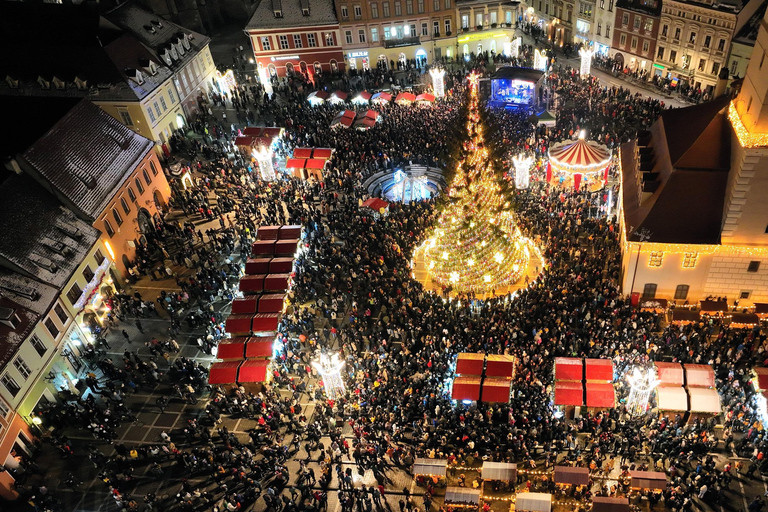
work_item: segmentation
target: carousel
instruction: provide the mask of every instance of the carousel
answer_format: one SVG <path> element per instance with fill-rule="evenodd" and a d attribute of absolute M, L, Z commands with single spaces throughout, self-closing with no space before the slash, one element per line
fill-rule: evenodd
<path fill-rule="evenodd" d="M 591 190 L 596 190 L 602 187 L 608 177 L 612 159 L 611 151 L 604 145 L 585 140 L 583 130 L 577 140 L 563 141 L 552 146 L 549 151 L 549 159 L 546 178 L 549 183 L 554 183 L 564 188 L 572 186 L 578 190 L 585 186 Z"/>

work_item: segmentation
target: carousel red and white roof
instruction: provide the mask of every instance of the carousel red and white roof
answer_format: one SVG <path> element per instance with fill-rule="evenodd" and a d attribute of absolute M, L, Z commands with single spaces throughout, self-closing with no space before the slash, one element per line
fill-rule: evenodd
<path fill-rule="evenodd" d="M 611 154 L 606 146 L 581 138 L 575 141 L 567 141 L 556 144 L 550 149 L 549 154 L 550 162 L 553 167 L 559 170 L 584 173 L 602 171 L 610 162 L 611 158 Z"/>

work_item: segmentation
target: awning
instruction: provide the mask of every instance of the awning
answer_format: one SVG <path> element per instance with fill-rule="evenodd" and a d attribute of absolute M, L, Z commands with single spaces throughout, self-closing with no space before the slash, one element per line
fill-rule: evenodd
<path fill-rule="evenodd" d="M 478 401 L 480 397 L 480 392 L 481 380 L 479 377 L 469 376 L 463 376 L 461 377 L 456 377 L 453 382 L 451 396 L 453 400 L 463 401 L 464 400 Z"/>
<path fill-rule="evenodd" d="M 592 512 L 629 512 L 630 510 L 628 498 L 618 498 L 595 496 L 592 498 L 593 504 Z"/>
<path fill-rule="evenodd" d="M 552 494 L 542 493 L 523 492 L 516 495 L 515 502 L 515 510 L 518 512 L 551 512 Z"/>
<path fill-rule="evenodd" d="M 382 209 L 386 209 L 389 207 L 389 203 L 379 198 L 370 198 L 362 203 L 361 207 L 366 207 L 378 212 Z"/>
<path fill-rule="evenodd" d="M 431 94 L 425 93 L 417 95 L 414 101 L 420 102 L 431 103 L 435 101 L 435 96 Z"/>
<path fill-rule="evenodd" d="M 685 381 L 687 387 L 696 387 L 715 388 L 715 375 L 712 366 L 703 364 L 685 364 L 684 367 L 686 379 Z"/>
<path fill-rule="evenodd" d="M 555 380 L 576 381 L 581 381 L 583 378 L 583 363 L 581 358 L 575 358 L 557 357 L 555 360 Z"/>
<path fill-rule="evenodd" d="M 259 292 L 263 291 L 264 277 L 265 279 L 266 275 L 261 274 L 257 275 L 247 276 L 242 277 L 239 283 L 239 291 L 246 293 L 251 292 L 249 293 Z"/>
<path fill-rule="evenodd" d="M 479 505 L 481 493 L 480 489 L 475 489 L 463 487 L 447 487 L 445 492 L 444 503 L 447 505 Z"/>
<path fill-rule="evenodd" d="M 554 466 L 554 483 L 577 485 L 587 485 L 589 482 L 589 468 L 585 467 Z"/>
<path fill-rule="evenodd" d="M 271 274 L 267 275 L 264 281 L 264 291 L 283 291 L 288 290 L 290 278 L 290 274 L 286 273 L 281 274 Z"/>
<path fill-rule="evenodd" d="M 482 376 L 485 356 L 483 354 L 469 353 L 459 353 L 457 358 L 456 369 L 456 375 L 468 376 L 472 375 L 477 376 Z"/>
<path fill-rule="evenodd" d="M 282 312 L 286 294 L 263 294 L 258 299 L 258 313 L 277 313 Z"/>
<path fill-rule="evenodd" d="M 239 147 L 249 147 L 253 146 L 255 138 L 250 136 L 240 136 L 235 138 L 234 144 Z"/>
<path fill-rule="evenodd" d="M 347 99 L 348 95 L 347 93 L 340 90 L 336 90 L 333 94 L 332 96 L 340 101 L 344 101 Z"/>
<path fill-rule="evenodd" d="M 327 99 L 328 99 L 329 95 L 327 92 L 321 90 L 319 91 L 314 91 L 309 94 L 307 98 L 309 102 L 317 102 L 321 103 Z"/>
<path fill-rule="evenodd" d="M 368 109 L 363 117 L 375 120 L 377 120 L 379 116 L 379 114 L 376 110 Z"/>
<path fill-rule="evenodd" d="M 259 313 L 254 315 L 252 323 L 252 330 L 254 333 L 259 332 L 276 331 L 279 323 L 280 314 L 274 313 Z"/>
<path fill-rule="evenodd" d="M 482 402 L 491 403 L 508 403 L 510 399 L 512 381 L 512 377 L 486 377 L 482 384 Z"/>
<path fill-rule="evenodd" d="M 284 128 L 280 127 L 262 127 L 260 136 L 273 139 L 278 137 L 282 135 Z"/>
<path fill-rule="evenodd" d="M 361 104 L 367 103 L 371 100 L 372 94 L 366 91 L 362 91 L 350 101 L 354 102 L 352 103 Z"/>
<path fill-rule="evenodd" d="M 238 375 L 238 383 L 243 383 L 266 382 L 267 371 L 270 361 L 263 359 L 256 359 L 244 361 L 240 367 Z"/>
<path fill-rule="evenodd" d="M 485 461 L 482 466 L 481 475 L 483 480 L 512 481 L 516 481 L 517 475 L 517 465 L 512 463 L 508 463 Z"/>
<path fill-rule="evenodd" d="M 640 310 L 654 311 L 661 312 L 667 309 L 668 305 L 667 299 L 655 298 L 651 299 L 644 299 L 640 300 L 639 304 Z"/>
<path fill-rule="evenodd" d="M 286 166 L 285 164 L 286 169 L 303 169 L 306 163 L 306 159 L 292 158 L 286 159 Z"/>
<path fill-rule="evenodd" d="M 310 158 L 312 155 L 313 149 L 311 148 L 295 148 L 293 152 L 293 158 L 306 159 Z"/>
<path fill-rule="evenodd" d="M 254 256 L 271 256 L 274 254 L 275 240 L 259 240 L 252 243 L 252 252 Z"/>
<path fill-rule="evenodd" d="M 272 258 L 251 258 L 246 261 L 245 270 L 245 274 L 248 275 L 269 274 L 269 264 Z"/>
<path fill-rule="evenodd" d="M 397 95 L 397 96 L 395 100 L 396 103 L 400 104 L 404 104 L 411 103 L 415 101 L 416 97 L 414 94 L 406 92 L 402 92 Z"/>
<path fill-rule="evenodd" d="M 293 265 L 294 259 L 291 257 L 284 257 L 280 258 L 276 258 L 272 259 L 269 263 L 268 269 L 268 273 L 275 274 L 290 273 L 293 269 Z"/>
<path fill-rule="evenodd" d="M 682 366 L 678 363 L 660 362 L 654 362 L 659 382 L 659 386 L 672 386 L 679 387 L 684 385 L 684 375 Z"/>
<path fill-rule="evenodd" d="M 258 300 L 257 296 L 249 296 L 242 298 L 235 298 L 232 303 L 231 315 L 237 315 L 248 314 L 252 315 L 256 313 L 258 309 Z"/>
<path fill-rule="evenodd" d="M 371 97 L 371 102 L 378 103 L 384 103 L 392 100 L 392 95 L 386 92 L 380 92 L 375 94 Z"/>
<path fill-rule="evenodd" d="M 250 334 L 253 315 L 245 314 L 240 315 L 229 315 L 225 322 L 225 331 L 232 334 L 241 333 Z"/>
<path fill-rule="evenodd" d="M 718 415 L 721 411 L 720 397 L 718 393 L 715 389 L 707 388 L 688 388 L 688 392 L 690 399 L 690 405 L 689 410 L 694 413 L 700 413 Z"/>
<path fill-rule="evenodd" d="M 759 318 L 757 314 L 747 313 L 732 313 L 729 325 L 729 327 L 734 328 L 753 328 L 759 324 Z"/>
<path fill-rule="evenodd" d="M 703 300 L 701 303 L 701 313 L 712 314 L 723 313 L 728 311 L 727 301 Z"/>
<path fill-rule="evenodd" d="M 273 354 L 273 341 L 251 341 L 251 339 L 259 340 L 263 338 L 250 338 L 245 347 L 245 356 L 247 359 L 260 358 L 271 358 Z"/>
<path fill-rule="evenodd" d="M 355 128 L 361 130 L 365 130 L 373 128 L 375 126 L 376 122 L 374 119 L 365 117 L 359 120 L 354 124 Z"/>
<path fill-rule="evenodd" d="M 684 388 L 680 387 L 656 387 L 656 397 L 658 409 L 665 411 L 686 412 L 688 409 L 688 397 Z"/>
<path fill-rule="evenodd" d="M 583 393 L 583 384 L 579 381 L 555 381 L 554 405 L 575 406 L 581 406 L 584 404 Z"/>
<path fill-rule="evenodd" d="M 242 360 L 244 356 L 245 345 L 248 338 L 244 337 L 235 337 L 229 339 L 223 340 L 219 342 L 217 350 L 217 358 L 224 360 Z"/>
<path fill-rule="evenodd" d="M 295 255 L 299 243 L 299 239 L 285 239 L 277 241 L 274 248 L 274 252 L 275 256 L 291 256 Z"/>
<path fill-rule="evenodd" d="M 700 322 L 701 318 L 698 312 L 683 308 L 677 308 L 672 310 L 672 323 L 684 324 Z"/>
<path fill-rule="evenodd" d="M 630 471 L 631 481 L 631 488 L 652 489 L 662 490 L 666 489 L 666 477 L 665 473 L 661 472 L 637 471 Z"/>
<path fill-rule="evenodd" d="M 613 382 L 614 378 L 614 374 L 613 361 L 609 359 L 585 359 L 584 365 L 585 367 L 585 377 L 586 381 L 607 382 Z"/>
<path fill-rule="evenodd" d="M 515 362 L 515 357 L 510 355 L 487 355 L 486 369 L 485 373 L 486 377 L 510 377 L 514 376 Z"/>
<path fill-rule="evenodd" d="M 753 370 L 755 377 L 752 382 L 757 385 L 755 391 L 761 391 L 768 390 L 768 368 L 764 367 L 754 367 Z"/>
<path fill-rule="evenodd" d="M 278 225 L 273 225 L 269 226 L 260 226 L 257 230 L 257 239 L 262 241 L 271 240 L 276 240 L 278 237 L 280 226 Z"/>
<path fill-rule="evenodd" d="M 237 376 L 238 368 L 243 361 L 227 361 L 225 362 L 219 362 L 215 363 L 210 367 L 208 380 L 209 384 L 234 384 L 237 380 Z"/>
<path fill-rule="evenodd" d="M 615 407 L 615 390 L 613 384 L 601 382 L 588 382 L 586 385 L 586 407 L 603 408 L 611 408 Z"/>
<path fill-rule="evenodd" d="M 324 169 L 326 163 L 326 159 L 311 158 L 306 161 L 305 168 L 308 169 L 320 169 L 320 170 Z"/>
<path fill-rule="evenodd" d="M 336 117 L 332 122 L 330 127 L 343 126 L 347 128 L 348 128 L 352 125 L 354 121 L 352 118 L 342 117 Z"/>
<path fill-rule="evenodd" d="M 314 148 L 312 155 L 312 159 L 321 159 L 326 160 L 330 158 L 332 154 L 332 149 L 328 148 Z M 287 225 L 283 227 L 288 227 Z"/>
<path fill-rule="evenodd" d="M 439 476 L 446 476 L 447 459 L 417 458 L 413 465 L 413 475 Z"/>
<path fill-rule="evenodd" d="M 768 315 L 768 303 L 754 303 L 755 309 L 755 314 L 762 316 Z"/>

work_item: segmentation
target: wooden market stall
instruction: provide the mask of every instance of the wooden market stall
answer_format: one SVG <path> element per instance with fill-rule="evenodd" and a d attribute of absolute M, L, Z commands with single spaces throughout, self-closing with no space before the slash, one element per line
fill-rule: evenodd
<path fill-rule="evenodd" d="M 244 335 L 250 335 L 252 326 L 252 322 L 254 315 L 250 314 L 230 314 L 225 321 L 225 331 L 233 335 L 243 334 Z"/>
<path fill-rule="evenodd" d="M 692 417 L 706 417 L 719 415 L 721 411 L 721 403 L 719 394 L 716 389 L 708 388 L 688 388 L 689 400 L 689 407 Z"/>
<path fill-rule="evenodd" d="M 427 478 L 436 477 L 440 479 L 445 479 L 446 476 L 448 460 L 444 459 L 418 458 L 414 461 L 412 468 L 412 473 L 417 482 L 422 481 L 426 476 Z"/>
<path fill-rule="evenodd" d="M 679 412 L 688 412 L 688 396 L 684 388 L 680 387 L 656 387 L 656 397 L 658 409 L 662 411 Z"/>
<path fill-rule="evenodd" d="M 555 466 L 554 469 L 554 484 L 561 484 L 581 486 L 589 484 L 589 469 L 585 467 Z"/>
<path fill-rule="evenodd" d="M 248 337 L 235 337 L 221 340 L 218 344 L 216 358 L 223 360 L 242 360 L 244 356 L 245 348 Z"/>
<path fill-rule="evenodd" d="M 481 401 L 487 403 L 509 403 L 510 399 L 512 384 L 512 377 L 486 377 L 482 383 L 482 388 Z"/>
<path fill-rule="evenodd" d="M 659 382 L 659 386 L 662 387 L 669 386 L 680 387 L 684 385 L 684 373 L 682 365 L 678 363 L 662 362 L 655 362 L 654 364 Z"/>
<path fill-rule="evenodd" d="M 730 317 L 729 327 L 735 329 L 750 329 L 754 328 L 758 326 L 760 322 L 758 315 L 754 313 L 739 313 L 733 312 Z"/>
<path fill-rule="evenodd" d="M 616 400 L 615 397 L 615 389 L 613 383 L 599 382 L 587 382 L 585 387 L 586 399 L 586 405 L 588 408 L 601 409 L 611 409 L 615 407 Z"/>
<path fill-rule="evenodd" d="M 373 95 L 370 102 L 374 104 L 384 104 L 392 100 L 392 95 L 387 92 L 378 92 Z"/>
<path fill-rule="evenodd" d="M 273 355 L 273 350 L 274 338 L 276 337 L 276 333 L 271 333 L 270 337 L 250 337 L 245 347 L 245 358 L 252 359 L 271 358 Z"/>
<path fill-rule="evenodd" d="M 764 319 L 768 318 L 768 303 L 754 303 L 755 310 L 754 312 L 758 317 L 760 319 Z"/>
<path fill-rule="evenodd" d="M 560 381 L 583 381 L 583 360 L 579 358 L 556 357 L 555 362 L 555 380 Z"/>
<path fill-rule="evenodd" d="M 485 358 L 484 354 L 470 353 L 459 353 L 457 358 L 456 369 L 456 374 L 464 376 L 480 376 L 483 374 L 484 362 Z"/>
<path fill-rule="evenodd" d="M 595 496 L 592 500 L 593 503 L 592 512 L 629 512 L 630 510 L 629 500 L 625 497 L 616 498 L 612 497 Z"/>
<path fill-rule="evenodd" d="M 515 357 L 511 355 L 488 355 L 486 359 L 485 377 L 513 377 L 515 370 Z"/>
<path fill-rule="evenodd" d="M 401 92 L 396 96 L 395 103 L 402 105 L 410 105 L 416 100 L 416 96 L 412 93 L 406 92 Z"/>
<path fill-rule="evenodd" d="M 524 492 L 516 495 L 515 500 L 515 512 L 551 512 L 552 504 L 552 495 L 547 493 L 542 493 Z"/>
<path fill-rule="evenodd" d="M 252 254 L 255 256 L 260 257 L 258 256 L 264 257 L 268 256 L 271 257 L 275 254 L 275 240 L 259 240 L 252 243 Z"/>
<path fill-rule="evenodd" d="M 752 371 L 752 383 L 754 388 L 756 392 L 763 392 L 768 391 L 768 367 L 755 367 Z"/>
<path fill-rule="evenodd" d="M 700 314 L 703 315 L 721 316 L 728 312 L 728 305 L 726 300 L 702 300 L 701 305 Z"/>
<path fill-rule="evenodd" d="M 584 406 L 584 396 L 583 383 L 579 381 L 555 381 L 554 400 L 554 404 L 557 406 Z"/>
<path fill-rule="evenodd" d="M 484 461 L 481 470 L 481 474 L 483 482 L 483 489 L 485 489 L 485 482 L 494 482 L 494 490 L 499 490 L 496 486 L 501 482 L 506 483 L 508 487 L 514 489 L 517 478 L 517 465 L 512 463 Z"/>
<path fill-rule="evenodd" d="M 257 240 L 277 240 L 278 238 L 280 227 L 279 225 L 270 225 L 268 226 L 260 226 L 257 230 Z"/>
<path fill-rule="evenodd" d="M 672 310 L 671 323 L 679 325 L 685 325 L 693 323 L 698 323 L 701 319 L 700 314 L 696 311 L 684 308 L 676 308 Z"/>
<path fill-rule="evenodd" d="M 449 509 L 461 508 L 476 509 L 480 507 L 481 490 L 462 487 L 447 487 L 444 499 L 444 505 Z"/>
<path fill-rule="evenodd" d="M 639 471 L 630 471 L 631 481 L 630 488 L 635 489 L 666 490 L 666 473 L 661 472 Z"/>
<path fill-rule="evenodd" d="M 685 376 L 685 383 L 688 388 L 696 387 L 711 388 L 715 388 L 715 374 L 711 365 L 699 364 L 684 364 Z"/>
<path fill-rule="evenodd" d="M 274 258 L 268 257 L 261 258 L 250 258 L 246 260 L 245 273 L 247 275 L 254 275 L 263 274 L 265 275 L 269 273 L 269 262 Z"/>
<path fill-rule="evenodd" d="M 242 361 L 226 361 L 214 363 L 210 368 L 208 379 L 209 384 L 217 385 L 226 384 L 233 384 L 237 382 L 238 369 Z"/>
<path fill-rule="evenodd" d="M 645 298 L 640 300 L 639 307 L 641 311 L 648 311 L 658 313 L 660 314 L 665 312 L 668 307 L 668 303 L 667 299 L 657 298 Z"/>
<path fill-rule="evenodd" d="M 585 380 L 588 382 L 602 382 L 604 383 L 613 382 L 614 378 L 614 370 L 613 361 L 610 359 L 594 359 L 588 358 L 584 360 L 585 374 Z"/>
<path fill-rule="evenodd" d="M 480 397 L 481 382 L 481 378 L 476 376 L 458 376 L 453 381 L 451 395 L 451 399 L 461 401 L 467 400 L 474 401 L 479 401 Z"/>
<path fill-rule="evenodd" d="M 258 313 L 253 316 L 252 325 L 252 332 L 256 333 L 261 332 L 267 332 L 276 331 L 279 324 L 281 314 L 276 313 Z"/>

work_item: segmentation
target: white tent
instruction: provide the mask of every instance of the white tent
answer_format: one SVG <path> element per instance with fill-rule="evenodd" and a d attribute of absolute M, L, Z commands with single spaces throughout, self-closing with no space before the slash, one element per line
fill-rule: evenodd
<path fill-rule="evenodd" d="M 694 413 L 703 413 L 716 415 L 721 412 L 721 405 L 719 393 L 715 389 L 705 388 L 688 388 L 688 392 L 690 396 L 690 411 Z"/>
<path fill-rule="evenodd" d="M 551 512 L 552 495 L 547 493 L 537 493 L 525 492 L 516 495 L 515 504 L 515 511 L 541 512 Z"/>
<path fill-rule="evenodd" d="M 664 411 L 688 411 L 688 398 L 685 389 L 681 387 L 657 387 L 656 392 L 658 409 Z"/>

